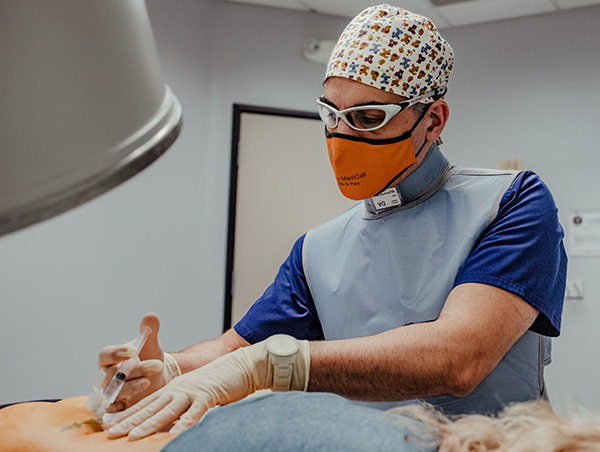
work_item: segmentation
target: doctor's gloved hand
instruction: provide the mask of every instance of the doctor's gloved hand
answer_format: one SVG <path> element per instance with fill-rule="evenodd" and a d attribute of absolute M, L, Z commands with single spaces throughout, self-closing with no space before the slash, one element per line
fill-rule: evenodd
<path fill-rule="evenodd" d="M 147 325 L 153 331 L 148 337 L 139 355 L 140 362 L 136 364 L 129 374 L 126 382 L 114 403 L 108 408 L 107 412 L 112 413 L 126 409 L 166 385 L 176 374 L 177 365 L 173 358 L 164 353 L 158 338 L 160 324 L 158 316 L 152 312 L 145 315 L 140 324 L 140 330 Z M 105 385 L 109 383 L 118 369 L 120 364 L 135 355 L 136 351 L 130 343 L 120 345 L 103 347 L 99 354 L 98 365 L 106 371 Z"/>
<path fill-rule="evenodd" d="M 162 430 L 178 419 L 180 420 L 169 430 L 173 434 L 179 434 L 200 420 L 207 410 L 217 405 L 228 404 L 242 399 L 258 390 L 266 389 L 283 390 L 306 390 L 310 363 L 308 341 L 299 341 L 285 335 L 288 341 L 294 341 L 295 351 L 287 359 L 293 364 L 285 369 L 291 369 L 287 383 L 282 386 L 282 378 L 274 377 L 274 359 L 267 349 L 266 343 L 271 339 L 249 346 L 241 348 L 220 357 L 205 366 L 175 378 L 163 388 L 143 400 L 136 405 L 117 415 L 105 424 L 110 439 L 128 435 L 130 440 L 136 440 Z M 288 374 L 284 372 L 284 381 Z"/>

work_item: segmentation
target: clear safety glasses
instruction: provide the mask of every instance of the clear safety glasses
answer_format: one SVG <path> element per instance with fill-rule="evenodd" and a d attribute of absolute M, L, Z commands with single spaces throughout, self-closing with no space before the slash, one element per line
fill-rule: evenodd
<path fill-rule="evenodd" d="M 370 105 L 352 107 L 343 110 L 339 110 L 327 103 L 323 97 L 317 99 L 318 112 L 322 121 L 330 128 L 337 128 L 340 117 L 350 128 L 359 131 L 371 131 L 376 130 L 386 125 L 395 115 L 426 98 L 436 95 L 435 91 L 422 96 L 396 104 Z"/>

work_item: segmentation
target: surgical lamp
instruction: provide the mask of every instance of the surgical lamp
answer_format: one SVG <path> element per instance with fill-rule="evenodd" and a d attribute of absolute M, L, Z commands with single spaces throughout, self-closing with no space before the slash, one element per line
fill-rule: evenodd
<path fill-rule="evenodd" d="M 0 0 L 0 236 L 51 217 L 81 204 L 105 192 L 135 175 L 162 155 L 178 136 L 182 123 L 180 104 L 165 84 L 144 0 Z"/>

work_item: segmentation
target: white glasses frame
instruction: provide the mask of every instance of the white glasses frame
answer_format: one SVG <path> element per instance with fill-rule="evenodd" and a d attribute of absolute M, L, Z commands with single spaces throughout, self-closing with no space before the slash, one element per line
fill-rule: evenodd
<path fill-rule="evenodd" d="M 317 99 L 318 112 L 321 119 L 327 126 L 333 129 L 337 128 L 340 117 L 351 129 L 358 131 L 372 131 L 383 127 L 397 114 L 407 109 L 411 106 L 422 101 L 422 100 L 435 95 L 439 95 L 437 90 L 415 98 L 395 104 L 372 105 L 368 105 L 352 107 L 342 110 L 338 110 L 334 107 L 322 101 L 321 98 Z M 345 114 L 355 111 L 368 110 L 373 109 L 383 111 L 386 115 L 382 123 L 372 128 L 359 128 L 350 123 Z M 331 114 L 335 115 L 335 123 L 331 123 L 326 119 L 331 119 Z M 328 111 L 325 114 L 323 110 Z"/>

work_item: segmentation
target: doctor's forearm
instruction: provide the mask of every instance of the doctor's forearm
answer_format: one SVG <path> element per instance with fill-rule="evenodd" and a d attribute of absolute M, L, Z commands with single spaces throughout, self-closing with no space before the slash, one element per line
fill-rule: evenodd
<path fill-rule="evenodd" d="M 170 353 L 176 360 L 180 368 L 182 373 L 186 373 L 208 364 L 221 356 L 231 352 L 243 346 L 247 346 L 250 344 L 236 333 L 232 328 L 214 340 L 202 342 L 187 348 L 177 353 Z"/>
<path fill-rule="evenodd" d="M 470 392 L 471 388 L 464 383 L 462 373 L 469 371 L 467 366 L 462 366 L 460 361 L 453 359 L 447 347 L 441 345 L 443 341 L 430 337 L 436 332 L 430 332 L 429 341 L 418 340 L 423 325 L 415 325 L 369 337 L 337 341 L 311 342 L 311 370 L 308 390 L 318 392 L 332 392 L 356 400 L 380 401 L 403 400 L 449 394 L 460 396 Z"/>
<path fill-rule="evenodd" d="M 450 294 L 438 319 L 431 322 L 408 325 L 372 336 L 338 341 L 311 342 L 311 364 L 309 390 L 331 392 L 358 400 L 403 400 L 441 395 L 463 396 L 469 394 L 496 366 L 507 352 L 532 324 L 539 312 L 517 296 L 504 290 L 481 284 L 470 283 L 455 287 Z"/>

